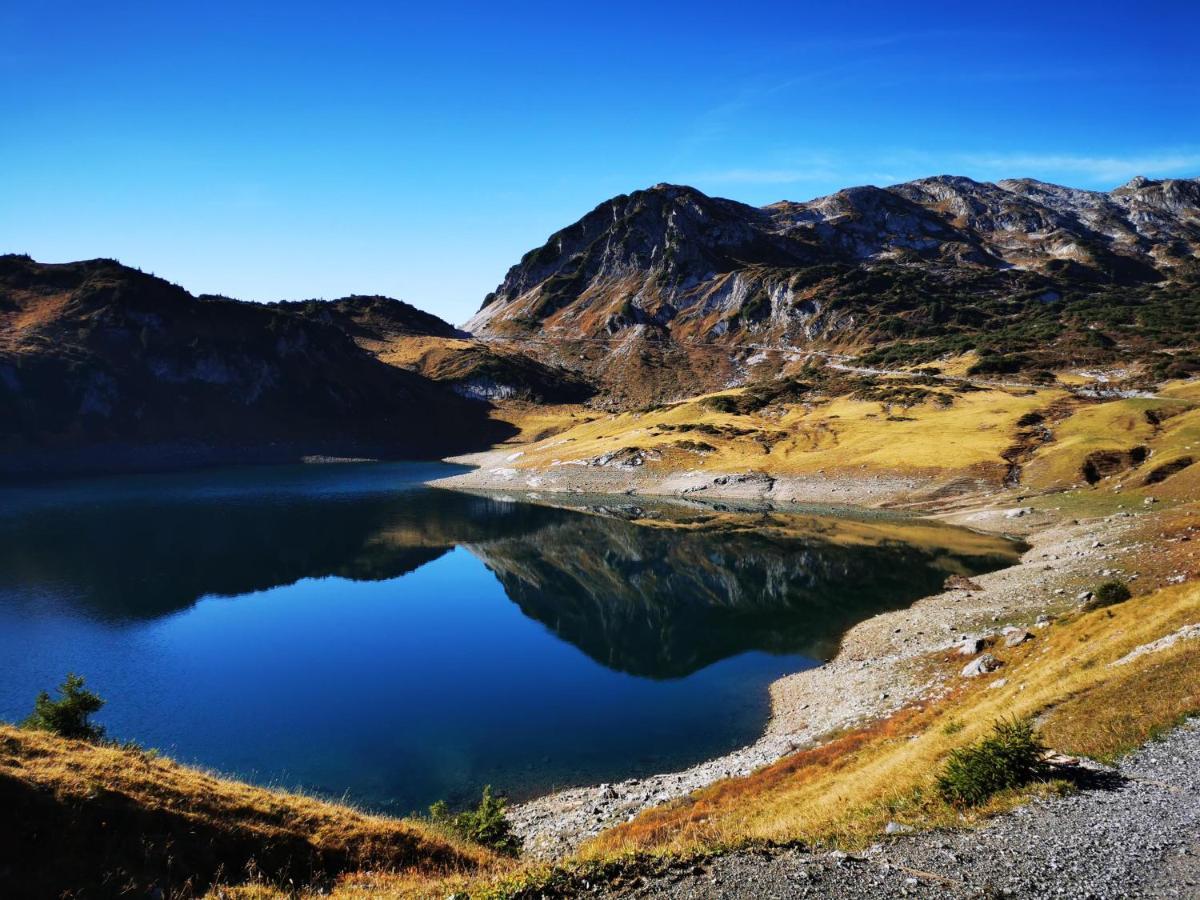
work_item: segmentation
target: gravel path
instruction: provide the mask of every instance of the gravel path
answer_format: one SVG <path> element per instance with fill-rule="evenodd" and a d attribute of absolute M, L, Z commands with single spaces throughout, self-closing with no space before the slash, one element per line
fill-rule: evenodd
<path fill-rule="evenodd" d="M 1122 762 L 1117 771 L 1102 773 L 1078 794 L 1036 801 L 975 830 L 896 836 L 858 855 L 806 853 L 798 850 L 732 854 L 627 887 L 611 896 L 647 898 L 755 898 L 829 897 L 834 898 L 933 897 L 1200 898 L 1200 720 L 1193 720 L 1162 741 L 1152 743 Z"/>

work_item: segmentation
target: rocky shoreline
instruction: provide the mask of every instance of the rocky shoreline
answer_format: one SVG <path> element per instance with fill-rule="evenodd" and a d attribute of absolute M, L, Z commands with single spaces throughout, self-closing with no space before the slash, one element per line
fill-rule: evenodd
<path fill-rule="evenodd" d="M 1057 511 L 1013 505 L 1020 495 L 994 491 L 958 501 L 935 515 L 941 520 L 979 530 L 1019 537 L 1030 546 L 1016 565 L 974 578 L 974 584 L 923 598 L 906 609 L 881 614 L 856 625 L 845 635 L 836 657 L 820 667 L 786 676 L 771 684 L 772 715 L 759 741 L 732 753 L 680 771 L 615 783 L 560 791 L 513 807 L 509 817 L 532 855 L 549 860 L 574 851 L 589 838 L 648 809 L 727 777 L 745 775 L 837 730 L 879 718 L 915 700 L 935 696 L 947 684 L 926 674 L 922 661 L 931 653 L 962 644 L 966 638 L 997 632 L 1008 624 L 1033 627 L 1038 618 L 1073 606 L 1078 593 L 1106 573 L 1137 579 L 1130 557 L 1138 548 L 1127 536 L 1138 519 L 1130 512 L 1082 521 L 1066 519 Z M 866 506 L 927 504 L 937 487 L 914 479 L 877 477 L 858 484 L 787 478 L 765 480 L 728 478 L 704 493 L 707 497 L 808 503 L 853 502 Z M 540 473 L 497 474 L 482 467 L 439 483 L 457 487 L 592 492 L 611 484 L 611 476 L 541 479 Z M 626 493 L 681 497 L 697 476 L 693 473 L 659 475 L 651 470 L 625 476 Z"/>
<path fill-rule="evenodd" d="M 867 506 L 919 505 L 941 498 L 975 494 L 995 488 L 987 479 L 965 479 L 949 484 L 932 477 L 864 472 L 860 474 L 773 475 L 760 471 L 717 472 L 705 470 L 666 471 L 653 467 L 633 464 L 595 465 L 568 463 L 552 467 L 520 468 L 521 450 L 500 449 L 448 458 L 445 462 L 468 466 L 469 470 L 432 483 L 440 486 L 476 490 L 510 490 L 621 495 L 643 495 L 705 499 L 759 500 L 768 502 Z"/>
<path fill-rule="evenodd" d="M 1200 897 L 1200 720 L 1193 719 L 1164 738 L 1128 756 L 1113 770 L 1096 765 L 1082 772 L 1078 794 L 1035 801 L 973 830 L 894 835 L 858 853 L 806 851 L 800 848 L 736 852 L 637 881 L 606 896 L 688 899 L 718 896 L 733 898 L 891 898 L 899 896 L 939 898 L 1030 897 L 1052 896 L 1101 900 L 1132 897 Z"/>

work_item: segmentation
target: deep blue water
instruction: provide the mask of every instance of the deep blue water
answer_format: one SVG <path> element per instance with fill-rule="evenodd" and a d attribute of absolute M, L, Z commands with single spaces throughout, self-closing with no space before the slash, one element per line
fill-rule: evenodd
<path fill-rule="evenodd" d="M 695 762 L 754 740 L 768 715 L 766 684 L 832 654 L 844 629 L 878 611 L 906 604 L 942 583 L 949 555 L 898 543 L 847 549 L 816 539 L 654 528 L 632 522 L 624 500 L 584 512 L 420 487 L 437 466 L 376 464 L 269 468 L 102 479 L 0 491 L 0 718 L 15 722 L 28 712 L 35 694 L 76 671 L 109 702 L 98 718 L 111 735 L 256 781 L 351 798 L 372 808 L 405 813 L 443 797 L 463 805 L 487 782 L 518 798 L 559 786 L 619 779 Z M 1000 557 L 955 560 L 970 572 L 997 566 Z"/>

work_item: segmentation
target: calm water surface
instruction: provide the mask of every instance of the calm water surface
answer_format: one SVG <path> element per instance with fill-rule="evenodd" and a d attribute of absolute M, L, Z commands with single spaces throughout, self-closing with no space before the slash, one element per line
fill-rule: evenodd
<path fill-rule="evenodd" d="M 353 799 L 377 809 L 405 813 L 441 798 L 464 804 L 487 782 L 518 798 L 561 786 L 625 778 L 695 762 L 753 741 L 766 721 L 768 682 L 829 657 L 846 628 L 875 612 L 903 606 L 940 585 L 948 571 L 977 572 L 1006 564 L 1011 548 L 977 542 L 960 552 L 923 541 L 837 541 L 837 520 L 811 520 L 793 536 L 781 515 L 760 531 L 753 514 L 688 517 L 613 499 L 570 510 L 420 487 L 438 466 L 378 464 L 268 468 L 82 481 L 0 491 L 0 719 L 16 721 L 28 712 L 35 694 L 77 671 L 109 702 L 98 718 L 110 733 L 241 777 Z"/>

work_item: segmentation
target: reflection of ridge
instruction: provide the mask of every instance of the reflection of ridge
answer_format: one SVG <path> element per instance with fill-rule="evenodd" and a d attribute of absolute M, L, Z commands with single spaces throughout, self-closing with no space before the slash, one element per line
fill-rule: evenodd
<path fill-rule="evenodd" d="M 904 607 L 920 597 L 938 590 L 946 577 L 945 552 L 889 542 L 873 546 L 843 546 L 813 537 L 804 540 L 750 532 L 704 532 L 644 527 L 619 519 L 580 515 L 554 523 L 530 537 L 471 544 L 469 548 L 498 576 L 510 598 L 527 614 L 604 665 L 636 675 L 658 678 L 681 677 L 719 660 L 750 650 L 797 653 L 820 659 L 831 655 L 843 633 L 861 619 L 885 610 Z M 972 572 L 998 566 L 1002 556 L 959 560 Z"/>
<path fill-rule="evenodd" d="M 948 570 L 974 573 L 998 566 L 1014 554 L 1005 542 L 943 527 L 855 523 L 842 519 L 709 509 L 672 510 L 617 502 L 570 509 L 441 490 L 418 490 L 337 497 L 316 493 L 179 500 L 123 497 L 89 506 L 85 489 L 77 506 L 34 509 L 0 516 L 0 593 L 10 583 L 43 588 L 26 596 L 64 596 L 106 619 L 151 618 L 188 607 L 203 595 L 240 595 L 319 576 L 375 581 L 399 578 L 462 544 L 490 568 L 518 608 L 608 668 L 660 679 L 683 676 L 718 660 L 750 650 L 828 657 L 847 628 L 878 611 L 900 607 L 939 588 Z"/>
<path fill-rule="evenodd" d="M 543 511 L 525 504 L 502 503 L 445 491 L 409 491 L 400 493 L 336 499 L 307 495 L 290 496 L 283 502 L 251 498 L 180 502 L 124 499 L 109 504 L 32 510 L 27 514 L 0 517 L 0 591 L 7 584 L 40 584 L 73 597 L 104 618 L 152 618 L 190 606 L 205 595 L 235 596 L 290 584 L 302 579 L 334 576 L 354 580 L 387 580 L 403 576 L 449 551 L 463 537 L 497 536 L 529 530 Z"/>

